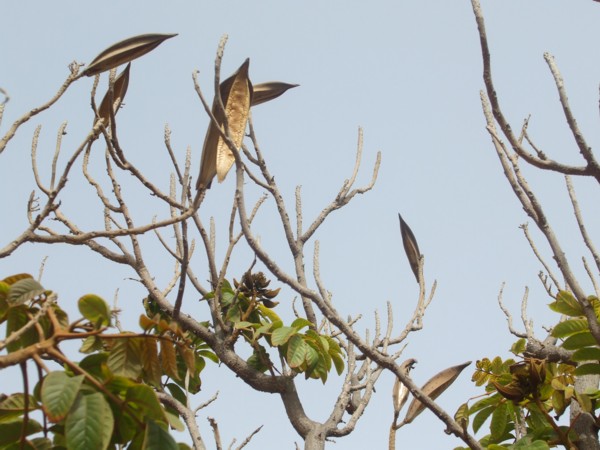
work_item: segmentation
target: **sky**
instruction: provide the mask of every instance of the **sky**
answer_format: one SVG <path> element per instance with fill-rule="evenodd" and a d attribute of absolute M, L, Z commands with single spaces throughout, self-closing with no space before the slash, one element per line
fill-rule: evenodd
<path fill-rule="evenodd" d="M 545 306 L 550 302 L 537 278 L 541 268 L 518 226 L 528 221 L 502 174 L 480 109 L 479 92 L 483 87 L 479 41 L 469 0 L 356 1 L 138 1 L 98 3 L 58 0 L 51 2 L 4 2 L 2 9 L 0 85 L 10 96 L 0 128 L 2 136 L 16 118 L 52 97 L 67 76 L 70 61 L 89 63 L 100 51 L 121 39 L 143 33 L 179 33 L 132 64 L 129 91 L 118 118 L 121 140 L 129 158 L 155 183 L 167 190 L 170 172 L 163 142 L 164 126 L 170 124 L 173 148 L 181 162 L 190 146 L 195 174 L 208 121 L 194 90 L 191 74 L 196 69 L 205 95 L 212 99 L 215 51 L 222 35 L 229 35 L 222 67 L 225 78 L 249 56 L 251 80 L 256 83 L 275 80 L 301 84 L 278 99 L 253 109 L 254 126 L 263 152 L 289 206 L 294 204 L 294 188 L 302 186 L 305 224 L 310 222 L 335 196 L 354 166 L 358 127 L 364 130 L 363 160 L 357 184 L 368 184 L 378 150 L 383 160 L 375 188 L 332 215 L 315 236 L 320 241 L 322 277 L 342 315 L 363 314 L 360 327 L 373 329 L 375 309 L 384 314 L 387 301 L 393 304 L 395 327 L 399 331 L 411 314 L 419 292 L 401 245 L 397 215 L 399 211 L 415 233 L 424 259 L 427 286 L 438 280 L 436 295 L 424 318 L 424 329 L 410 336 L 404 355 L 420 361 L 411 375 L 420 385 L 445 367 L 496 355 L 506 356 L 513 341 L 496 298 L 505 281 L 504 302 L 518 319 L 523 292 L 529 287 L 529 311 L 541 339 L 554 318 Z M 548 155 L 563 162 L 582 164 L 563 118 L 553 80 L 543 58 L 544 51 L 553 54 L 565 80 L 574 115 L 592 147 L 598 138 L 598 87 L 600 72 L 598 53 L 600 5 L 590 0 L 482 1 L 497 92 L 507 118 L 516 130 L 530 114 L 530 134 Z M 0 226 L 1 248 L 26 227 L 25 204 L 34 186 L 29 152 L 34 127 L 43 124 L 38 151 L 42 176 L 47 180 L 59 124 L 68 121 L 61 163 L 89 131 L 93 118 L 89 103 L 92 78 L 83 78 L 51 109 L 25 124 L 0 158 L 3 216 Z M 42 283 L 59 293 L 62 306 L 75 314 L 76 299 L 91 291 L 111 302 L 117 296 L 123 322 L 135 327 L 144 293 L 132 272 L 78 247 L 25 245 L 0 262 L 0 277 L 22 272 L 37 274 L 43 257 L 47 257 Z M 243 440 L 254 428 L 265 425 L 248 448 L 273 449 L 290 448 L 301 440 L 290 426 L 278 397 L 253 392 L 225 368 L 210 364 L 203 374 L 203 390 L 195 400 L 198 405 L 219 391 L 219 399 L 197 415 L 205 443 L 213 442 L 206 416 L 217 419 L 225 443 Z M 586 290 L 593 292 L 579 261 L 586 255 L 579 240 L 561 175 L 524 169 Z M 392 409 L 390 394 L 394 377 L 383 374 L 371 404 L 352 435 L 338 440 L 337 448 L 386 448 Z M 427 411 L 397 434 L 399 449 L 454 448 L 460 441 L 444 433 L 444 425 Z M 80 174 L 72 176 L 61 206 L 85 229 L 102 228 L 101 211 Z M 223 254 L 235 183 L 232 174 L 221 184 L 214 184 L 200 210 L 204 220 L 215 217 L 218 255 Z M 298 383 L 308 414 L 317 421 L 328 416 L 342 379 L 334 375 L 324 387 L 317 381 Z M 292 267 L 272 201 L 258 217 L 254 227 L 266 248 L 289 271 Z M 121 181 L 141 222 L 169 214 L 126 177 Z M 438 401 L 452 414 L 462 402 L 481 393 L 470 382 L 473 364 Z M 158 282 L 166 285 L 174 270 L 168 256 L 150 235 L 146 238 L 147 259 Z M 588 180 L 579 180 L 575 187 L 592 236 L 600 223 L 592 194 L 597 187 Z M 239 278 L 252 259 L 246 248 L 235 254 L 230 277 Z M 291 314 L 292 292 L 277 307 L 281 315 Z M 551 264 L 547 246 L 529 224 L 540 251 Z M 186 310 L 202 319 L 203 310 L 189 297 Z M 203 281 L 209 277 L 200 254 L 195 271 Z M 307 246 L 307 268 L 312 258 L 312 243 Z"/>

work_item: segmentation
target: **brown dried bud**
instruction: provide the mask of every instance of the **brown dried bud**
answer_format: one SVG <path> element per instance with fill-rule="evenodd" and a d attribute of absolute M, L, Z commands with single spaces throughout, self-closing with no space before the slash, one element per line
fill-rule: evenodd
<path fill-rule="evenodd" d="M 234 285 L 243 295 L 249 299 L 253 298 L 257 301 L 263 302 L 268 308 L 272 308 L 278 304 L 277 302 L 270 301 L 277 296 L 281 288 L 270 290 L 267 289 L 271 281 L 265 277 L 264 273 L 260 272 L 253 274 L 247 271 L 243 276 L 240 282 L 234 279 Z"/>
<path fill-rule="evenodd" d="M 533 358 L 529 358 L 529 366 L 530 378 L 533 384 L 537 386 L 545 381 L 546 371 L 546 362 L 547 361 Z"/>
<path fill-rule="evenodd" d="M 501 385 L 495 381 L 492 382 L 497 391 L 506 399 L 511 400 L 515 402 L 519 402 L 523 400 L 526 396 L 519 384 L 514 381 L 506 385 Z"/>

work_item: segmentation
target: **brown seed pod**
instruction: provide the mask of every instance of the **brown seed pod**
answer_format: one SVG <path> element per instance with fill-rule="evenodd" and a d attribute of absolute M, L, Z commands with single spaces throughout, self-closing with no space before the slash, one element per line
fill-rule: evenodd
<path fill-rule="evenodd" d="M 122 64 L 129 62 L 149 52 L 166 40 L 178 34 L 143 34 L 120 41 L 114 44 L 103 51 L 83 70 L 83 74 L 87 76 L 92 76 L 117 67 Z"/>
<path fill-rule="evenodd" d="M 110 105 L 110 96 L 108 91 L 103 98 L 98 111 L 99 117 L 103 119 L 106 126 L 110 119 L 110 111 L 112 106 L 115 115 L 122 103 L 128 88 L 131 62 L 126 67 L 115 79 L 113 87 L 113 106 Z"/>
<path fill-rule="evenodd" d="M 419 261 L 421 256 L 417 242 L 415 236 L 410 228 L 403 219 L 398 213 L 400 224 L 401 235 L 405 252 L 407 256 L 409 263 L 418 283 L 419 281 Z"/>
<path fill-rule="evenodd" d="M 523 400 L 527 395 L 517 381 L 513 381 L 506 385 L 502 385 L 495 381 L 492 382 L 497 391 L 505 398 L 512 401 L 518 402 Z"/>
<path fill-rule="evenodd" d="M 274 99 L 280 96 L 288 90 L 295 87 L 300 86 L 297 84 L 291 84 L 283 82 L 273 81 L 253 85 L 253 96 L 251 106 L 255 106 L 260 104 Z"/>
<path fill-rule="evenodd" d="M 465 367 L 466 367 L 472 362 L 468 360 L 468 362 L 448 368 L 438 373 L 423 385 L 422 390 L 429 398 L 433 400 L 443 393 L 456 379 Z M 410 404 L 406 415 L 403 421 L 406 424 L 411 422 L 425 409 L 425 405 L 419 400 L 415 398 Z"/>
<path fill-rule="evenodd" d="M 397 418 L 400 411 L 406 402 L 408 398 L 409 392 L 406 386 L 397 377 L 393 387 L 392 395 L 394 410 L 394 417 Z M 402 363 L 401 368 L 404 373 L 408 375 L 417 361 L 414 359 L 408 359 Z"/>
<path fill-rule="evenodd" d="M 214 98 L 212 112 L 221 128 L 227 118 L 230 136 L 237 149 L 241 146 L 245 131 L 252 99 L 253 88 L 248 76 L 249 60 L 248 58 L 234 74 L 220 84 L 220 94 L 224 108 L 224 115 Z M 235 159 L 227 144 L 222 138 L 216 125 L 211 121 L 206 134 L 202 153 L 200 173 L 196 186 L 197 189 L 209 189 L 216 174 L 219 182 L 224 180 Z"/>

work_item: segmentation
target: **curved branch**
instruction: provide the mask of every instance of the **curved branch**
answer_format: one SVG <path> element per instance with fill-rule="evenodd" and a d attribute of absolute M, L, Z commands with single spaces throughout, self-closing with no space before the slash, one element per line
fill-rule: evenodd
<path fill-rule="evenodd" d="M 532 155 L 524 149 L 521 143 L 514 134 L 510 125 L 502 112 L 492 79 L 491 64 L 491 60 L 483 16 L 479 0 L 471 0 L 474 13 L 478 27 L 482 54 L 483 66 L 483 77 L 488 97 L 492 106 L 493 116 L 515 152 L 530 164 L 541 169 L 554 171 L 565 174 L 588 176 L 594 176 L 600 183 L 600 171 L 597 164 L 589 164 L 583 167 L 568 166 L 546 158 L 542 159 Z"/>

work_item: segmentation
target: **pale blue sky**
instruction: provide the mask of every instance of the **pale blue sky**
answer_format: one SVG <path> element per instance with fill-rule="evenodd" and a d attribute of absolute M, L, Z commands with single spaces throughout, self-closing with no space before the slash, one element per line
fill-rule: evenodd
<path fill-rule="evenodd" d="M 191 145 L 195 174 L 208 121 L 193 89 L 191 72 L 198 69 L 205 94 L 211 99 L 214 55 L 221 34 L 229 34 L 222 71 L 226 77 L 250 56 L 250 78 L 255 82 L 278 80 L 301 84 L 279 99 L 253 109 L 254 124 L 265 155 L 290 205 L 296 185 L 302 185 L 306 224 L 333 198 L 353 167 L 358 125 L 364 127 L 365 143 L 360 184 L 368 182 L 377 150 L 382 152 L 382 165 L 375 190 L 334 214 L 316 236 L 321 241 L 321 272 L 338 310 L 346 314 L 363 313 L 363 326 L 373 327 L 373 310 L 385 311 L 385 301 L 392 301 L 398 331 L 412 312 L 418 289 L 401 247 L 397 216 L 400 211 L 414 232 L 425 257 L 425 276 L 429 285 L 437 278 L 439 290 L 426 316 L 424 330 L 410 337 L 405 356 L 419 359 L 412 376 L 421 383 L 445 367 L 498 354 L 506 357 L 512 340 L 496 301 L 501 282 L 506 281 L 505 302 L 517 315 L 525 286 L 531 287 L 530 306 L 538 330 L 553 319 L 537 277 L 540 266 L 529 251 L 518 226 L 527 220 L 505 180 L 484 126 L 478 91 L 483 87 L 478 36 L 469 0 L 283 2 L 279 1 L 61 2 L 4 2 L 2 9 L 0 84 L 10 95 L 0 134 L 20 115 L 51 97 L 67 75 L 69 61 L 90 62 L 101 50 L 120 39 L 142 33 L 180 33 L 132 64 L 130 86 L 119 120 L 121 141 L 129 156 L 156 183 L 167 189 L 166 154 L 162 141 L 165 122 L 171 124 L 173 145 L 181 161 Z M 497 90 L 506 114 L 516 129 L 531 112 L 530 133 L 555 160 L 581 162 L 562 117 L 553 81 L 541 55 L 552 52 L 564 76 L 573 110 L 592 147 L 598 138 L 599 27 L 600 5 L 590 0 L 483 1 Z M 43 161 L 52 157 L 58 124 L 69 121 L 62 162 L 87 133 L 92 121 L 88 98 L 93 79 L 81 79 L 51 111 L 33 119 L 0 157 L 0 176 L 3 194 L 2 247 L 26 226 L 25 201 L 34 187 L 29 152 L 34 126 L 43 124 L 39 153 Z M 37 272 L 42 256 L 49 255 L 43 283 L 59 292 L 65 308 L 84 293 L 94 292 L 111 301 L 117 288 L 125 320 L 136 321 L 143 292 L 130 278 L 134 274 L 80 248 L 27 246 L 0 262 L 0 277 L 19 272 Z M 212 442 L 206 415 L 218 419 L 224 441 L 241 440 L 257 426 L 266 425 L 249 448 L 272 450 L 291 448 L 298 437 L 288 423 L 279 397 L 254 393 L 224 368 L 208 365 L 199 404 L 219 389 L 220 399 L 197 416 L 205 441 Z M 385 448 L 392 411 L 390 396 L 393 379 L 388 374 L 382 376 L 372 403 L 352 435 L 339 440 L 336 449 Z M 538 190 L 569 257 L 580 273 L 582 249 L 576 240 L 561 176 L 528 171 L 533 188 Z M 444 434 L 443 425 L 428 412 L 398 432 L 398 447 L 415 449 L 452 448 L 461 442 Z M 64 210 L 77 216 L 81 226 L 101 226 L 99 211 L 78 175 L 71 178 L 71 190 L 63 198 Z M 222 184 L 215 183 L 201 209 L 204 218 L 214 215 L 221 238 L 225 238 L 234 183 L 231 176 Z M 328 416 L 341 379 L 332 375 L 331 384 L 299 383 L 306 394 L 305 408 L 314 420 Z M 255 224 L 265 246 L 290 268 L 291 259 L 283 250 L 281 232 L 269 205 Z M 471 365 L 439 402 L 451 412 L 477 391 L 470 383 Z M 164 252 L 148 237 L 149 258 L 158 280 L 168 281 L 173 269 Z M 580 200 L 593 233 L 600 223 L 597 207 L 582 189 L 598 189 L 591 183 L 580 183 Z M 166 215 L 164 208 L 153 210 L 145 195 L 131 187 L 135 204 L 144 218 Z M 233 264 L 236 279 L 250 262 L 247 252 L 241 252 Z M 277 309 L 289 312 L 290 294 Z M 195 272 L 207 279 L 205 269 L 198 267 Z"/>

